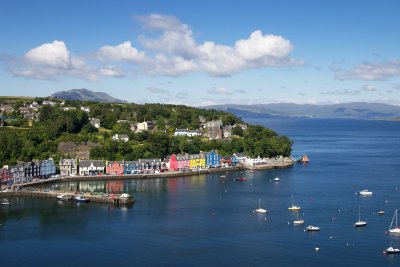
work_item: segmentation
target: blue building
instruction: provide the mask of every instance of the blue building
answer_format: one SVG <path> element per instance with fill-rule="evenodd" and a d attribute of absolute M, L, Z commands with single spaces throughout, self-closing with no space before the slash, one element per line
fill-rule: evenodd
<path fill-rule="evenodd" d="M 141 167 L 139 161 L 124 161 L 124 174 L 137 174 L 141 173 Z"/>
<path fill-rule="evenodd" d="M 221 156 L 215 151 L 212 151 L 204 153 L 206 160 L 206 167 L 210 168 L 219 167 L 220 167 Z"/>
<path fill-rule="evenodd" d="M 52 175 L 56 174 L 56 167 L 54 163 L 52 158 L 48 158 L 50 159 L 40 161 L 40 176 L 43 178 L 47 178 L 51 176 Z"/>

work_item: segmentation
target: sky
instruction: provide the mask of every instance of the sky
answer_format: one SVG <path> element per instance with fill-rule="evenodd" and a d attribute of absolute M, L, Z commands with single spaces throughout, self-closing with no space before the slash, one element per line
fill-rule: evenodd
<path fill-rule="evenodd" d="M 157 1 L 111 0 L 74 0 L 42 1 L 1 0 L 0 8 L 0 95 L 11 96 L 48 96 L 59 91 L 84 88 L 136 103 L 165 103 L 198 106 L 218 104 L 258 104 L 275 103 L 324 104 L 354 102 L 376 102 L 400 105 L 400 1 L 396 0 L 351 0 L 304 0 L 300 1 L 246 0 Z"/>

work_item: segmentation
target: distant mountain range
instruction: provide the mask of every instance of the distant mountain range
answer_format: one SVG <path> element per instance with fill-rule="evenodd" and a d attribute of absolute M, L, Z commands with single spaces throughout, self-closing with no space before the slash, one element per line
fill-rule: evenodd
<path fill-rule="evenodd" d="M 375 119 L 388 119 L 400 117 L 400 106 L 386 104 L 374 103 L 355 102 L 351 103 L 333 104 L 327 105 L 293 104 L 287 103 L 275 104 L 241 105 L 231 104 L 210 106 L 206 107 L 229 112 L 241 117 L 263 117 L 267 116 L 276 117 L 305 117 L 328 118 L 352 118 Z"/>
<path fill-rule="evenodd" d="M 105 93 L 99 92 L 95 92 L 82 88 L 84 89 L 72 89 L 70 90 L 57 92 L 51 95 L 51 97 L 68 100 L 93 101 L 97 102 L 114 103 L 126 103 L 127 101 L 115 98 Z"/>

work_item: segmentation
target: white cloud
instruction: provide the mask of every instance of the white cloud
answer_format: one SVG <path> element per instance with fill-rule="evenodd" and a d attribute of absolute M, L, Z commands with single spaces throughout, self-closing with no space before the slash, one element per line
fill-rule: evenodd
<path fill-rule="evenodd" d="M 395 61 L 383 62 L 366 62 L 359 65 L 355 67 L 351 70 L 347 72 L 341 73 L 336 74 L 336 79 L 343 80 L 370 80 L 368 81 L 377 80 L 385 80 L 392 77 L 396 76 L 400 76 L 400 60 L 393 60 Z"/>
<path fill-rule="evenodd" d="M 124 76 L 124 72 L 120 70 L 119 69 L 112 66 L 105 66 L 100 69 L 99 72 L 102 76 L 115 77 L 122 77 Z"/>
<path fill-rule="evenodd" d="M 137 62 L 143 61 L 145 57 L 145 53 L 140 51 L 132 46 L 131 41 L 127 41 L 115 46 L 111 46 L 109 45 L 101 47 L 96 54 L 99 59 L 105 61 L 109 60 L 114 61 L 139 61 Z"/>
<path fill-rule="evenodd" d="M 360 93 L 360 91 L 358 90 L 353 90 L 345 89 L 343 90 L 335 90 L 320 92 L 321 95 L 359 95 Z"/>
<path fill-rule="evenodd" d="M 159 54 L 152 58 L 148 58 L 144 64 L 144 70 L 146 74 L 153 75 L 157 75 L 172 76 L 176 77 L 181 76 L 197 69 L 197 66 L 191 61 L 185 59 L 181 57 L 168 57 L 163 54 Z"/>
<path fill-rule="evenodd" d="M 229 95 L 231 94 L 228 89 L 227 89 L 224 87 L 214 87 L 208 90 L 209 95 L 210 94 L 216 94 Z"/>
<path fill-rule="evenodd" d="M 47 43 L 30 50 L 21 58 L 15 60 L 9 65 L 9 69 L 14 75 L 34 79 L 53 80 L 65 76 L 69 76 L 81 78 L 92 81 L 97 80 L 97 74 L 94 68 L 86 64 L 82 58 L 71 55 L 63 41 L 56 40 L 51 43 Z"/>
<path fill-rule="evenodd" d="M 369 92 L 378 91 L 378 89 L 373 85 L 370 84 L 366 85 L 362 86 L 361 90 L 362 89 L 364 91 Z"/>

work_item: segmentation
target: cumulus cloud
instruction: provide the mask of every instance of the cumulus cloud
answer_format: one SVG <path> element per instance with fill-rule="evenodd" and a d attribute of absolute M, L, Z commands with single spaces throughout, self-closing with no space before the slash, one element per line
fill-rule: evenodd
<path fill-rule="evenodd" d="M 56 40 L 51 43 L 47 43 L 30 50 L 21 58 L 16 59 L 9 67 L 10 70 L 14 75 L 28 78 L 39 79 L 56 79 L 62 76 L 68 76 L 77 77 L 92 81 L 97 79 L 97 75 L 95 69 L 85 63 L 83 59 L 79 57 L 71 55 L 64 42 Z"/>
<path fill-rule="evenodd" d="M 214 87 L 208 90 L 209 95 L 210 94 L 216 94 L 229 95 L 231 94 L 228 89 L 227 89 L 224 87 Z"/>
<path fill-rule="evenodd" d="M 366 85 L 362 86 L 361 90 L 362 89 L 364 91 L 369 92 L 378 91 L 378 89 L 373 85 L 370 84 Z"/>
<path fill-rule="evenodd" d="M 366 80 L 370 81 L 375 80 L 385 80 L 392 77 L 400 75 L 400 60 L 393 60 L 395 61 L 383 62 L 366 62 L 359 65 L 355 67 L 351 70 L 347 72 L 342 72 L 335 75 L 336 79 L 341 80 Z"/>
<path fill-rule="evenodd" d="M 154 87 L 147 87 L 146 90 L 152 93 L 157 94 L 162 94 L 169 95 L 169 92 L 167 90 Z"/>
<path fill-rule="evenodd" d="M 75 55 L 70 52 L 63 41 L 56 40 L 50 43 L 46 43 L 30 50 L 23 56 L 12 61 L 8 60 L 8 68 L 14 75 L 37 79 L 56 79 L 65 76 L 82 78 L 88 80 L 97 80 L 101 77 L 122 77 L 126 74 L 122 70 L 134 70 L 126 73 L 133 74 L 142 73 L 148 75 L 179 77 L 194 72 L 201 72 L 218 77 L 229 76 L 248 69 L 268 67 L 276 67 L 298 65 L 302 66 L 303 62 L 290 57 L 290 53 L 295 48 L 290 41 L 279 35 L 263 34 L 261 30 L 254 30 L 248 37 L 233 41 L 232 45 L 221 44 L 211 41 L 197 42 L 190 26 L 182 22 L 176 17 L 157 14 L 151 14 L 147 16 L 140 16 L 134 17 L 143 27 L 146 32 L 138 37 L 140 48 L 135 48 L 129 40 L 116 45 L 105 45 L 94 51 L 85 55 Z M 0 60 L 6 62 L 3 55 Z M 147 31 L 151 31 L 150 35 Z"/>
<path fill-rule="evenodd" d="M 109 60 L 114 61 L 137 61 L 139 62 L 144 60 L 145 58 L 145 53 L 140 51 L 132 46 L 131 42 L 129 40 L 118 45 L 114 46 L 107 45 L 102 47 L 97 51 L 96 56 L 101 60 L 105 61 Z"/>

